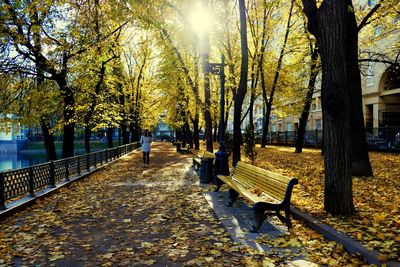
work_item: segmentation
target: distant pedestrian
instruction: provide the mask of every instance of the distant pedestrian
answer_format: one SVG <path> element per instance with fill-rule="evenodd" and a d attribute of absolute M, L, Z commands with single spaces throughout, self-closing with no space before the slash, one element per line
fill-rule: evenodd
<path fill-rule="evenodd" d="M 140 141 L 141 147 L 143 154 L 143 163 L 145 167 L 148 167 L 149 165 L 149 158 L 151 147 L 152 137 L 150 132 L 146 129 L 141 137 Z"/>

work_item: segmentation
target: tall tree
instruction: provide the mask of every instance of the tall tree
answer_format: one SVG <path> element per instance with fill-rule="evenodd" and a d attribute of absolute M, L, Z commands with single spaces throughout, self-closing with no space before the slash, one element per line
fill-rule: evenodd
<path fill-rule="evenodd" d="M 241 158 L 241 154 L 240 150 L 242 141 L 241 130 L 241 115 L 244 99 L 246 95 L 247 89 L 248 65 L 248 53 L 247 34 L 246 11 L 245 0 L 238 0 L 239 2 L 240 27 L 241 45 L 241 69 L 240 76 L 239 87 L 236 94 L 234 106 L 233 131 L 233 157 L 233 165 L 235 166 Z"/>
<path fill-rule="evenodd" d="M 297 141 L 295 147 L 295 153 L 302 153 L 304 142 L 306 127 L 313 96 L 315 89 L 316 80 L 319 72 L 319 64 L 318 60 L 319 52 L 318 45 L 313 46 L 313 45 L 310 39 L 310 46 L 311 58 L 309 82 L 308 83 L 307 90 L 303 107 L 299 120 L 299 127 L 297 131 Z"/>
<path fill-rule="evenodd" d="M 293 13 L 294 0 L 292 0 L 290 5 L 288 18 L 287 20 L 284 39 L 283 42 L 275 71 L 274 78 L 271 87 L 269 98 L 263 100 L 267 103 L 266 106 L 266 112 L 264 116 L 264 122 L 262 136 L 262 140 L 261 147 L 265 148 L 266 144 L 266 138 L 268 130 L 271 112 L 275 93 L 276 89 L 278 85 L 278 81 L 281 73 L 282 64 L 285 53 L 291 26 L 291 21 Z M 263 95 L 266 96 L 265 92 Z"/>
<path fill-rule="evenodd" d="M 56 16 L 49 16 L 50 11 L 57 12 L 58 16 L 63 17 L 67 21 L 65 12 L 56 9 L 53 3 L 43 3 L 40 7 L 41 12 L 39 20 L 35 20 L 35 12 L 36 8 L 32 8 L 37 4 L 34 2 L 29 2 L 22 6 L 8 0 L 4 0 L 2 7 L 8 20 L 7 23 L 1 30 L 12 38 L 14 47 L 17 52 L 27 60 L 33 62 L 36 66 L 49 75 L 47 78 L 55 81 L 59 88 L 64 103 L 63 110 L 63 157 L 74 156 L 75 110 L 75 98 L 73 88 L 71 88 L 68 82 L 68 78 L 69 64 L 72 58 L 85 51 L 81 43 L 77 42 L 78 36 L 68 35 L 69 31 L 61 30 L 53 23 Z M 46 53 L 42 50 L 38 50 L 38 44 L 34 42 L 31 29 L 40 28 L 41 32 L 46 36 L 46 44 L 55 50 Z M 38 23 L 46 20 L 46 23 L 40 24 Z M 48 25 L 44 30 L 44 24 Z"/>
<path fill-rule="evenodd" d="M 352 78 L 349 75 L 348 65 L 345 58 L 349 55 L 348 38 L 355 38 L 349 36 L 347 28 L 349 23 L 350 13 L 353 12 L 351 1 L 345 0 L 323 1 L 318 8 L 315 0 L 302 0 L 304 7 L 304 11 L 308 19 L 308 30 L 315 36 L 320 47 L 320 53 L 322 65 L 322 99 L 324 134 L 324 158 L 325 176 L 324 207 L 326 211 L 336 215 L 348 215 L 354 212 L 352 189 L 350 142 L 350 116 L 349 85 L 348 80 Z"/>

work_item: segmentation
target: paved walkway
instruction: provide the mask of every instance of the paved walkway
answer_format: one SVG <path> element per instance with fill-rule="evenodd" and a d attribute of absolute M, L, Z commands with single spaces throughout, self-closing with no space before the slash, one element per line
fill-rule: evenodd
<path fill-rule="evenodd" d="M 190 158 L 176 153 L 175 148 L 165 143 L 154 143 L 149 168 L 143 167 L 141 163 L 141 152 L 137 151 L 116 161 L 81 181 L 77 182 L 27 209 L 1 222 L 0 229 L 0 265 L 31 266 L 192 266 L 272 266 L 276 265 L 297 266 L 304 264 L 304 253 L 296 249 L 286 249 L 282 251 L 270 250 L 270 247 L 256 244 L 255 240 L 261 236 L 248 233 L 247 214 L 252 214 L 245 205 L 237 209 L 226 209 L 225 204 L 226 193 L 211 193 L 211 188 L 200 186 L 198 177 L 190 166 Z M 271 239 L 285 233 L 284 228 L 267 223 L 264 229 Z"/>

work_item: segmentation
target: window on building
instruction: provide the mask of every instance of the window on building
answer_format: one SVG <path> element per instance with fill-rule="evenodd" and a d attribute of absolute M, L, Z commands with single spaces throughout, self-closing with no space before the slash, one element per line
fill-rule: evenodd
<path fill-rule="evenodd" d="M 367 87 L 370 87 L 374 85 L 374 64 L 376 63 L 372 62 L 368 62 L 367 77 Z"/>
<path fill-rule="evenodd" d="M 277 131 L 277 127 L 274 123 L 274 125 L 272 125 L 271 130 L 272 132 L 276 132 Z"/>
<path fill-rule="evenodd" d="M 292 125 L 289 121 L 289 123 L 287 123 L 286 128 L 287 131 L 292 131 Z"/>
<path fill-rule="evenodd" d="M 315 102 L 313 103 L 312 103 L 311 107 L 311 111 L 316 111 L 317 110 L 317 106 Z"/>
<path fill-rule="evenodd" d="M 386 71 L 386 77 L 384 83 L 384 90 L 390 90 L 400 88 L 400 71 L 399 67 L 394 66 L 390 66 Z"/>
<path fill-rule="evenodd" d="M 316 122 L 316 129 L 318 130 L 322 130 L 322 120 L 321 119 L 317 119 Z"/>

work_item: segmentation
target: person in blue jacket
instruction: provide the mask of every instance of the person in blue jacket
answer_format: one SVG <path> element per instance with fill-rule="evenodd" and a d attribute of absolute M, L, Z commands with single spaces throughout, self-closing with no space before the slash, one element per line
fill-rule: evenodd
<path fill-rule="evenodd" d="M 145 167 L 148 167 L 149 165 L 149 154 L 150 156 L 152 137 L 150 131 L 146 129 L 141 137 L 140 141 L 141 147 L 143 154 L 143 163 Z"/>

